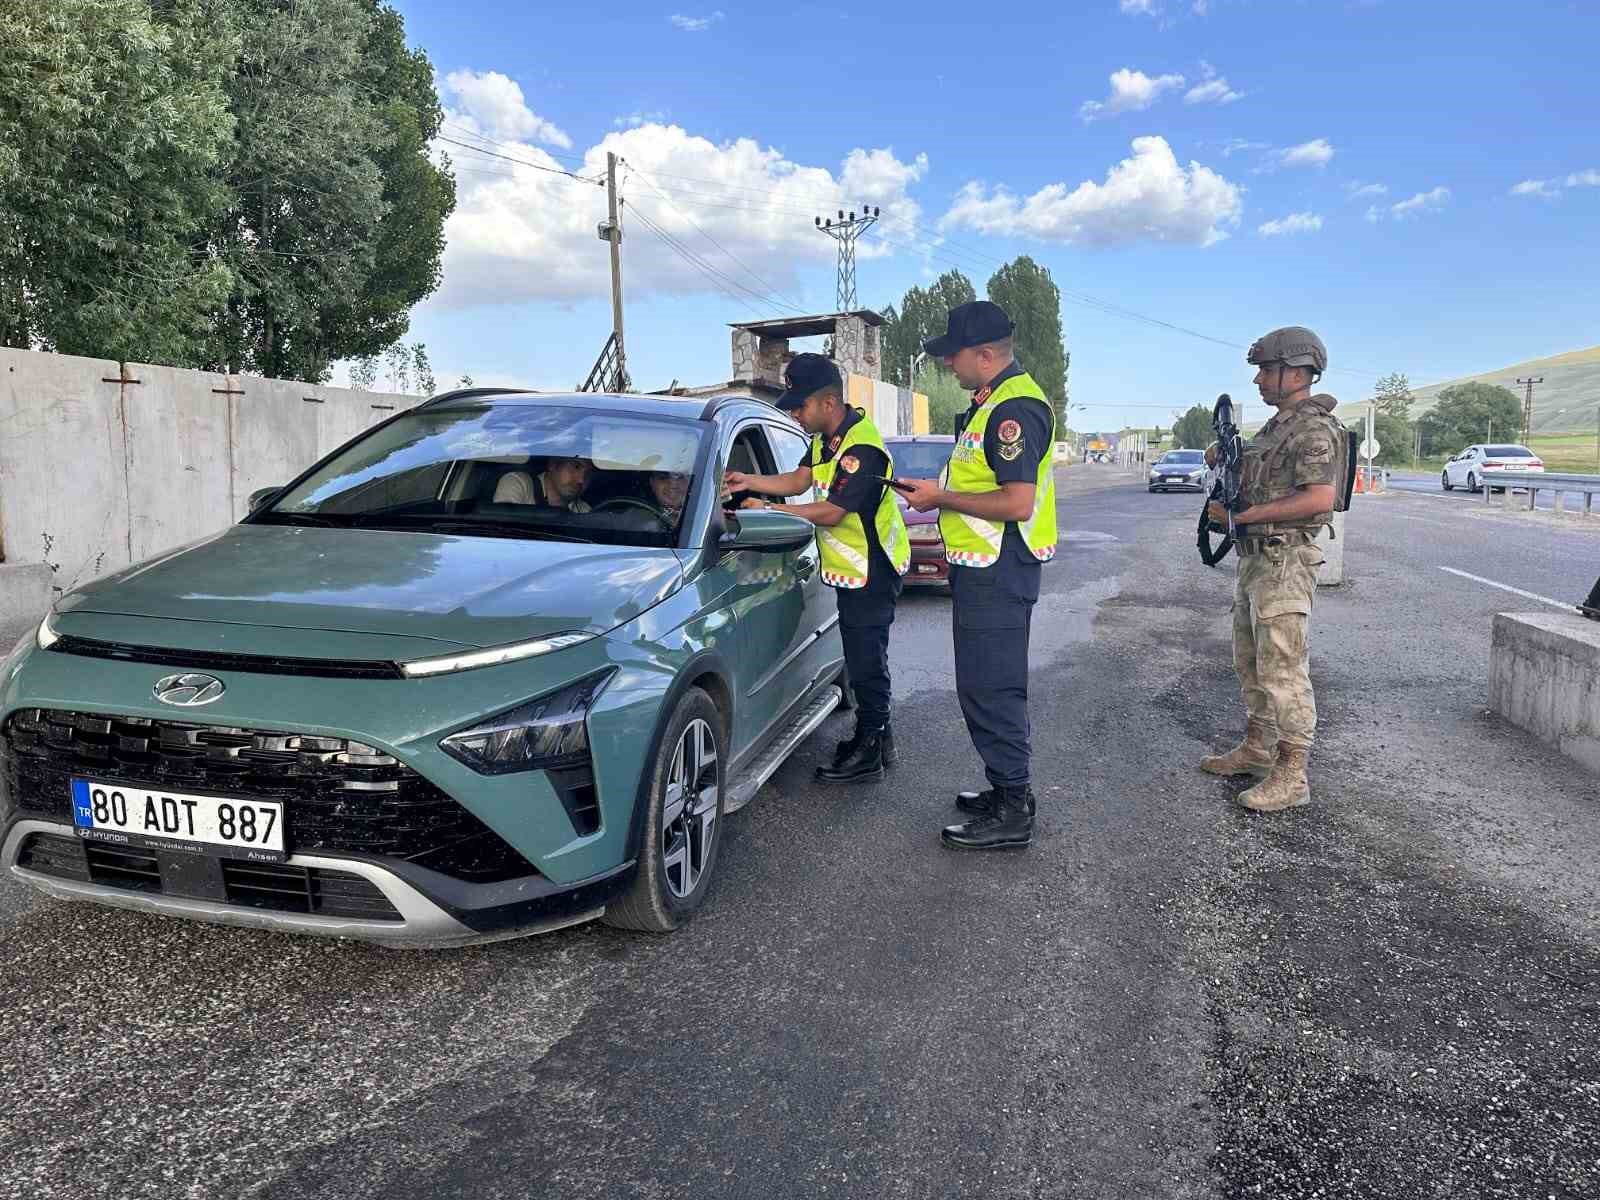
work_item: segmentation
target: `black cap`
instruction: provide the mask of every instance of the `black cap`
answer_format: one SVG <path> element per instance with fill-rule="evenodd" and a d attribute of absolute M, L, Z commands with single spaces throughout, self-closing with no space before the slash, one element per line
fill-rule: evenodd
<path fill-rule="evenodd" d="M 796 355 L 786 366 L 784 372 L 786 390 L 774 402 L 779 410 L 792 411 L 801 407 L 809 396 L 828 387 L 836 388 L 843 396 L 843 380 L 837 365 L 825 355 L 807 352 Z"/>
<path fill-rule="evenodd" d="M 923 348 L 928 354 L 940 358 L 955 354 L 959 349 L 982 345 L 1001 340 L 1012 335 L 1014 328 L 1012 321 L 1001 307 L 989 301 L 973 301 L 949 310 L 946 335 L 925 340 Z"/>

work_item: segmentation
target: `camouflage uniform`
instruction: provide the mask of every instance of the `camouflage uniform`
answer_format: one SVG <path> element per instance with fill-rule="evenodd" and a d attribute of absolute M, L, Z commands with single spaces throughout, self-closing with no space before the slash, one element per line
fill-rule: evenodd
<path fill-rule="evenodd" d="M 1313 605 L 1316 573 L 1325 556 L 1312 541 L 1320 527 L 1331 526 L 1331 511 L 1288 523 L 1251 524 L 1238 544 L 1239 562 L 1233 610 L 1233 660 L 1250 718 L 1285 748 L 1307 750 L 1313 742 L 1317 715 L 1308 662 L 1308 624 Z M 1345 436 L 1339 423 L 1331 414 L 1337 402 L 1331 395 L 1319 394 L 1273 416 L 1246 447 L 1241 480 L 1246 504 L 1256 506 L 1284 498 L 1309 485 L 1340 486 L 1336 440 Z"/>

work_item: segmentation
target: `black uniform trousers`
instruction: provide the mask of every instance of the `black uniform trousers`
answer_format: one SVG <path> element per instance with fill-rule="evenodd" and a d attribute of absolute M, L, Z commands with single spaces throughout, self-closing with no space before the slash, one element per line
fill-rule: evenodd
<path fill-rule="evenodd" d="M 891 684 L 888 659 L 889 629 L 893 622 L 903 580 L 875 547 L 870 559 L 868 586 L 857 589 L 836 589 L 840 629 L 845 661 L 858 708 L 857 719 L 863 729 L 882 729 L 890 722 Z"/>
<path fill-rule="evenodd" d="M 1006 544 L 997 563 L 985 568 L 950 566 L 953 601 L 952 621 L 957 694 L 971 739 L 985 765 L 985 773 L 991 788 L 1022 788 L 1030 784 L 1030 727 L 1027 707 L 1029 642 L 1032 612 L 1039 595 L 1041 566 L 1037 560 L 1026 562 Z"/>

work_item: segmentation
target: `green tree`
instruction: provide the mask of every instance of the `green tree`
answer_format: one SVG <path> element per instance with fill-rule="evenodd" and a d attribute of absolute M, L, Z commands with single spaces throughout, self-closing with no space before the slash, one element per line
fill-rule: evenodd
<path fill-rule="evenodd" d="M 227 199 L 220 171 L 230 151 L 234 124 L 223 85 L 238 44 L 223 0 L 52 0 L 47 4 L 7 3 L 0 30 L 0 338 L 6 345 L 112 358 L 183 362 L 233 281 L 228 266 L 205 251 L 203 233 Z"/>
<path fill-rule="evenodd" d="M 454 205 L 454 185 L 448 167 L 429 162 L 425 146 L 443 119 L 426 57 L 406 50 L 399 16 L 374 0 L 238 0 L 243 47 L 227 85 L 238 132 L 227 178 L 234 200 L 214 229 L 213 253 L 233 271 L 235 283 L 206 354 L 208 366 L 321 381 L 334 358 L 379 354 L 406 330 L 409 308 L 437 286 L 444 220 Z"/>
<path fill-rule="evenodd" d="M 933 434 L 953 434 L 957 417 L 970 406 L 972 396 L 959 385 L 953 374 L 936 364 L 924 363 L 918 374 L 915 389 L 929 397 L 930 430 Z"/>
<path fill-rule="evenodd" d="M 1204 405 L 1197 404 L 1190 407 L 1176 422 L 1173 427 L 1171 441 L 1173 448 L 1203 449 L 1216 440 L 1212 424 L 1212 409 Z"/>
<path fill-rule="evenodd" d="M 1374 391 L 1375 407 L 1374 428 L 1381 450 L 1375 461 L 1383 465 L 1400 465 L 1411 461 L 1416 426 L 1410 421 L 1410 411 L 1413 400 L 1407 377 L 1404 373 L 1393 373 L 1379 379 Z"/>
<path fill-rule="evenodd" d="M 928 288 L 914 287 L 906 292 L 898 310 L 891 304 L 883 310 L 884 324 L 880 330 L 883 379 L 901 386 L 909 386 L 911 364 L 926 340 L 946 332 L 948 310 L 978 298 L 970 280 L 957 269 L 942 274 Z"/>
<path fill-rule="evenodd" d="M 1417 424 L 1421 432 L 1424 454 L 1454 454 L 1470 444 L 1495 440 L 1512 442 L 1521 436 L 1522 405 L 1516 394 L 1504 387 L 1474 381 L 1452 386 L 1441 391 L 1435 406 L 1421 417 Z"/>
<path fill-rule="evenodd" d="M 1049 272 L 1027 256 L 1019 256 L 996 272 L 987 283 L 988 298 L 1006 310 L 1017 328 L 1014 337 L 1017 357 L 1040 386 L 1056 410 L 1058 425 L 1065 425 L 1066 381 L 1066 357 L 1060 315 L 1060 293 Z"/>

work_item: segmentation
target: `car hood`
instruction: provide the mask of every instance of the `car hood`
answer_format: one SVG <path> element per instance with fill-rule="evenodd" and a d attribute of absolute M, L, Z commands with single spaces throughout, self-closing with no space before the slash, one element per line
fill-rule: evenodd
<path fill-rule="evenodd" d="M 61 601 L 59 611 L 334 632 L 425 638 L 471 646 L 499 645 L 558 631 L 606 632 L 634 618 L 678 588 L 684 567 L 673 550 L 391 531 L 237 524 L 222 533 L 139 564 L 79 589 Z"/>

